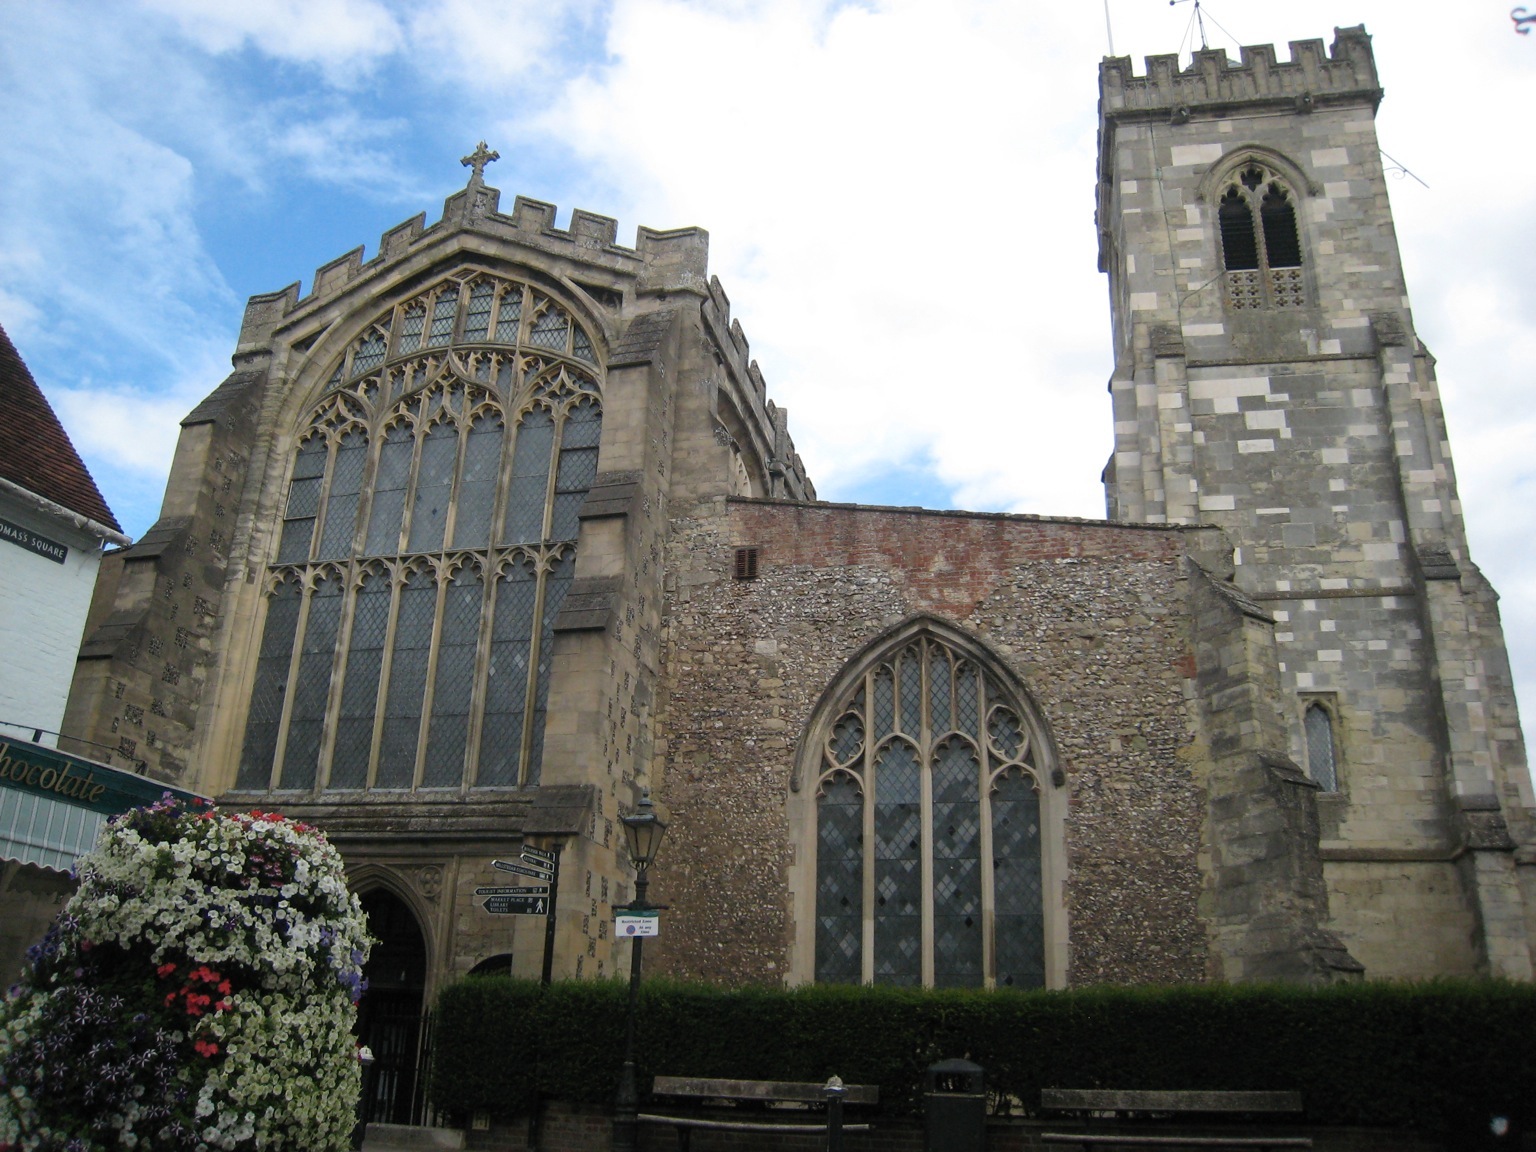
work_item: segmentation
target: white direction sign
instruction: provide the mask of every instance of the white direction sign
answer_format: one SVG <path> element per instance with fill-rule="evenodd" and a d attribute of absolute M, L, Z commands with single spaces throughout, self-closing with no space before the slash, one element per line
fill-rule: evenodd
<path fill-rule="evenodd" d="M 533 896 L 548 895 L 549 889 L 545 886 L 502 886 L 494 887 L 489 886 L 475 888 L 475 896 Z"/>
<path fill-rule="evenodd" d="M 548 882 L 553 878 L 553 869 L 542 867 L 531 867 L 527 865 L 500 860 L 493 860 L 493 868 L 516 874 L 535 878 L 541 881 Z"/>
<path fill-rule="evenodd" d="M 547 868 L 552 869 L 555 863 L 554 853 L 531 847 L 525 846 L 520 850 L 521 858 L 526 862 Z"/>
<path fill-rule="evenodd" d="M 655 911 L 640 913 L 621 913 L 616 916 L 616 935 L 622 937 L 659 937 L 659 914 Z"/>

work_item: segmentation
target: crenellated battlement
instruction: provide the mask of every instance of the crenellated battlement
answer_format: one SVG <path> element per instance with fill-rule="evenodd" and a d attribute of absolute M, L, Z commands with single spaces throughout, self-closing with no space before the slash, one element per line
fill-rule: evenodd
<path fill-rule="evenodd" d="M 1363 25 L 1336 29 L 1333 44 L 1326 52 L 1321 38 L 1290 42 L 1290 61 L 1278 61 L 1273 44 L 1242 47 L 1239 62 L 1232 62 L 1223 48 L 1196 51 L 1189 66 L 1180 71 L 1177 54 L 1147 56 L 1145 75 L 1135 75 L 1130 57 L 1104 58 L 1100 68 L 1101 109 L 1106 119 L 1135 117 L 1139 114 L 1176 115 L 1204 107 L 1279 101 L 1295 105 L 1298 111 L 1309 111 L 1314 105 L 1365 100 L 1375 107 L 1382 95 L 1368 33 Z"/>
<path fill-rule="evenodd" d="M 556 205 L 521 196 L 515 198 L 511 213 L 499 212 L 499 190 L 474 182 L 446 199 L 441 220 L 429 226 L 424 212 L 384 232 L 374 256 L 366 260 L 361 245 L 316 269 L 309 294 L 301 296 L 297 282 L 278 292 L 255 295 L 248 301 L 240 339 L 241 350 L 252 350 L 266 342 L 275 327 L 297 311 L 321 307 L 338 294 L 453 234 L 466 231 L 516 243 L 568 261 L 602 268 L 610 274 L 633 279 L 639 292 L 687 291 L 701 296 L 707 293 L 708 232 L 700 228 L 660 230 L 639 226 L 633 248 L 618 244 L 616 219 L 581 209 L 574 209 L 568 229 L 556 228 Z"/>
<path fill-rule="evenodd" d="M 702 312 L 712 346 L 722 362 L 727 387 L 738 409 L 765 438 L 758 446 L 773 482 L 783 488 L 776 494 L 789 494 L 796 498 L 815 499 L 815 492 L 788 432 L 787 413 L 768 399 L 766 382 L 757 362 L 751 358 L 749 342 L 739 321 L 731 316 L 730 300 L 717 277 L 710 277 Z"/>

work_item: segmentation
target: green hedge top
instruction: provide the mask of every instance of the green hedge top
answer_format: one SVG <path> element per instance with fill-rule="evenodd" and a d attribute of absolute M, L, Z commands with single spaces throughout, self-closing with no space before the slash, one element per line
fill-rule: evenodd
<path fill-rule="evenodd" d="M 920 1111 L 925 1069 L 939 1060 L 960 1056 L 983 1066 L 995 1111 L 1033 1114 L 1043 1088 L 1299 1090 L 1308 1124 L 1411 1126 L 1433 1132 L 1485 1130 L 1490 1116 L 1506 1115 L 1518 1133 L 1536 1124 L 1536 987 L 1496 982 L 1442 982 L 1422 984 L 1361 983 L 1326 987 L 1209 985 L 1024 992 L 932 991 L 837 986 L 730 990 L 653 981 L 642 989 L 638 1011 L 637 1063 L 643 1095 L 655 1074 L 821 1082 L 834 1073 L 851 1083 L 879 1084 L 884 1115 L 911 1115 Z M 596 1104 L 611 1102 L 621 1068 L 627 987 L 619 982 L 566 982 L 547 987 L 503 978 L 473 978 L 446 989 L 439 1002 L 431 1085 L 435 1106 L 452 1115 L 486 1112 L 503 1117 L 526 1113 L 537 1096 Z"/>

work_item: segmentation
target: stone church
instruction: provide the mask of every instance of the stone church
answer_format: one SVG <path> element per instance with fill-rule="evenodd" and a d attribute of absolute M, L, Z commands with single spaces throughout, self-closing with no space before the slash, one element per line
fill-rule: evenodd
<path fill-rule="evenodd" d="M 629 962 L 611 926 L 633 883 L 618 822 L 646 786 L 672 813 L 651 893 L 667 905 L 653 970 L 725 984 L 825 981 L 1017 987 L 1123 982 L 1491 975 L 1531 979 L 1536 920 L 1536 814 L 1494 592 L 1469 557 L 1431 355 L 1415 336 L 1373 124 L 1381 91 L 1367 33 L 1350 27 L 1323 41 L 1194 55 L 1102 62 L 1096 222 L 1111 303 L 1113 438 L 1103 521 L 820 502 L 695 229 L 640 230 L 633 247 L 617 243 L 615 221 L 577 209 L 563 231 L 551 205 L 519 197 L 505 211 L 481 146 L 435 224 L 418 215 L 317 271 L 307 296 L 295 286 L 250 299 L 229 377 L 186 417 L 159 522 L 105 561 L 64 727 L 143 761 L 152 775 L 238 806 L 272 807 L 325 828 L 344 853 L 380 938 L 366 1009 L 406 1030 L 437 987 L 475 969 L 540 974 L 546 920 L 490 910 L 525 847 L 559 856 L 552 970 L 557 978 L 613 976 Z"/>

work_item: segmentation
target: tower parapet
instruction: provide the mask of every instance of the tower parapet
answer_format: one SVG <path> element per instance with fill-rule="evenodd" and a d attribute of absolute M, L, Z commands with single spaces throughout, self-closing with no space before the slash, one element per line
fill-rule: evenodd
<path fill-rule="evenodd" d="M 1334 42 L 1326 52 L 1321 38 L 1290 42 L 1290 61 L 1277 61 L 1274 45 L 1242 46 L 1239 63 L 1232 63 L 1223 48 L 1197 51 L 1188 67 L 1180 71 L 1176 54 L 1148 56 L 1145 76 L 1135 75 L 1130 57 L 1107 57 L 1101 64 L 1101 109 L 1105 119 L 1159 115 L 1184 118 L 1197 111 L 1219 111 L 1222 106 L 1240 102 L 1251 109 L 1256 101 L 1270 100 L 1294 104 L 1303 111 L 1318 103 L 1369 102 L 1374 109 L 1382 95 L 1370 42 L 1363 26 L 1336 28 Z"/>

